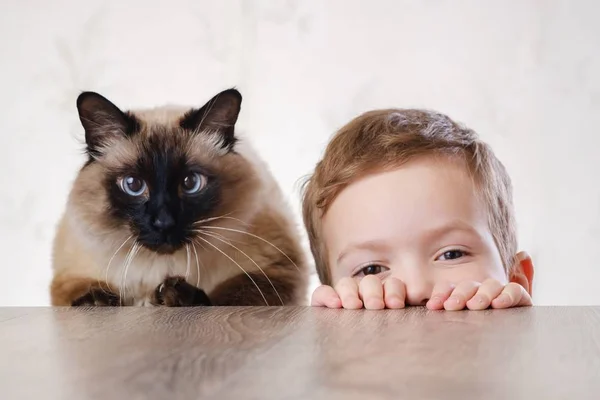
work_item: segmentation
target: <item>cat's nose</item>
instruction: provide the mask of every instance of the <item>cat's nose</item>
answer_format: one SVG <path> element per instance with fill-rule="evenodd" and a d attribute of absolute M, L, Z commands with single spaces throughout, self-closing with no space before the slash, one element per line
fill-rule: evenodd
<path fill-rule="evenodd" d="M 167 210 L 161 209 L 156 216 L 153 221 L 153 226 L 157 229 L 162 231 L 170 229 L 175 225 L 175 220 Z"/>

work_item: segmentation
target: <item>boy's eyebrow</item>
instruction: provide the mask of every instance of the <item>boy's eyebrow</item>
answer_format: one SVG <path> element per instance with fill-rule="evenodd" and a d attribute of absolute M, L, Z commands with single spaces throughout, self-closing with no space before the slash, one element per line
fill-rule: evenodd
<path fill-rule="evenodd" d="M 384 252 L 390 249 L 389 245 L 383 241 L 379 240 L 373 240 L 367 241 L 354 243 L 347 246 L 340 254 L 337 259 L 336 263 L 338 264 L 346 257 L 353 252 L 359 250 L 366 250 L 376 252 Z"/>
<path fill-rule="evenodd" d="M 430 229 L 425 232 L 426 237 L 431 238 L 435 238 L 440 237 L 453 231 L 462 231 L 476 236 L 481 237 L 480 233 L 472 225 L 458 219 L 456 220 L 452 220 L 438 227 Z"/>

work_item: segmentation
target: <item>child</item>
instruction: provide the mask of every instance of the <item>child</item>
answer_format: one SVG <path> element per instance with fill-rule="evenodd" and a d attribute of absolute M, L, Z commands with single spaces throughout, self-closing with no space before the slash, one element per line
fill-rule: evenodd
<path fill-rule="evenodd" d="M 329 144 L 314 173 L 306 183 L 303 198 L 303 217 L 321 284 L 312 295 L 311 305 L 333 308 L 366 309 L 402 308 L 406 305 L 425 305 L 430 309 L 460 310 L 465 308 L 476 310 L 532 305 L 531 297 L 533 266 L 530 257 L 524 252 L 518 253 L 510 177 L 504 167 L 485 143 L 471 130 L 436 112 L 417 110 L 390 109 L 370 111 L 359 116 L 340 129 Z"/>

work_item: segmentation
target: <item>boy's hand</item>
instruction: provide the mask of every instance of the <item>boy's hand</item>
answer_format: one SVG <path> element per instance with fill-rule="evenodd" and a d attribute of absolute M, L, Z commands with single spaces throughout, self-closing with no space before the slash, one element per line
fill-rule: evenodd
<path fill-rule="evenodd" d="M 443 309 L 451 311 L 464 309 L 475 310 L 481 310 L 489 308 L 499 309 L 532 305 L 531 297 L 523 287 L 515 282 L 504 285 L 495 280 L 489 279 L 480 284 L 476 282 L 465 282 L 455 285 L 448 283 L 437 284 L 433 290 L 431 298 L 427 303 L 427 307 L 432 310 L 439 310 Z M 355 309 L 364 308 L 373 310 L 387 308 L 404 308 L 406 297 L 406 289 L 403 282 L 395 278 L 390 277 L 382 283 L 380 279 L 373 275 L 367 275 L 358 284 L 353 278 L 342 278 L 334 288 L 326 285 L 319 286 L 312 295 L 311 305 L 332 308 L 338 308 Z"/>
<path fill-rule="evenodd" d="M 494 309 L 501 309 L 513 307 L 532 306 L 532 300 L 528 292 L 519 284 L 512 282 L 506 285 L 503 285 L 495 279 L 488 279 L 482 283 L 472 282 L 462 282 L 457 285 L 453 285 L 449 283 L 441 283 L 436 285 L 433 290 L 431 298 L 427 303 L 427 308 L 434 310 L 461 310 L 465 308 L 472 310 L 482 310 L 490 307 Z"/>
<path fill-rule="evenodd" d="M 347 277 L 340 280 L 334 288 L 326 285 L 319 286 L 313 293 L 311 301 L 311 305 L 331 308 L 338 308 L 355 309 L 364 308 L 373 310 L 387 308 L 397 309 L 404 308 L 405 304 L 406 290 L 403 282 L 395 278 L 390 277 L 383 282 L 374 275 L 367 275 L 358 284 L 353 278 Z"/>

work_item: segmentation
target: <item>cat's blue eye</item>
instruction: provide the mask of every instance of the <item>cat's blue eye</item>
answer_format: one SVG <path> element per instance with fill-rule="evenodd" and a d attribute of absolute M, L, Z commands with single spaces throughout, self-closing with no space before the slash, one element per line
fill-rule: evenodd
<path fill-rule="evenodd" d="M 133 176 L 125 176 L 120 182 L 121 190 L 127 194 L 131 196 L 136 197 L 142 195 L 145 191 L 147 187 L 145 181 Z"/>
<path fill-rule="evenodd" d="M 205 187 L 206 183 L 206 177 L 200 174 L 195 172 L 191 172 L 185 176 L 182 182 L 182 189 L 184 193 L 190 195 L 195 194 L 201 191 Z"/>

